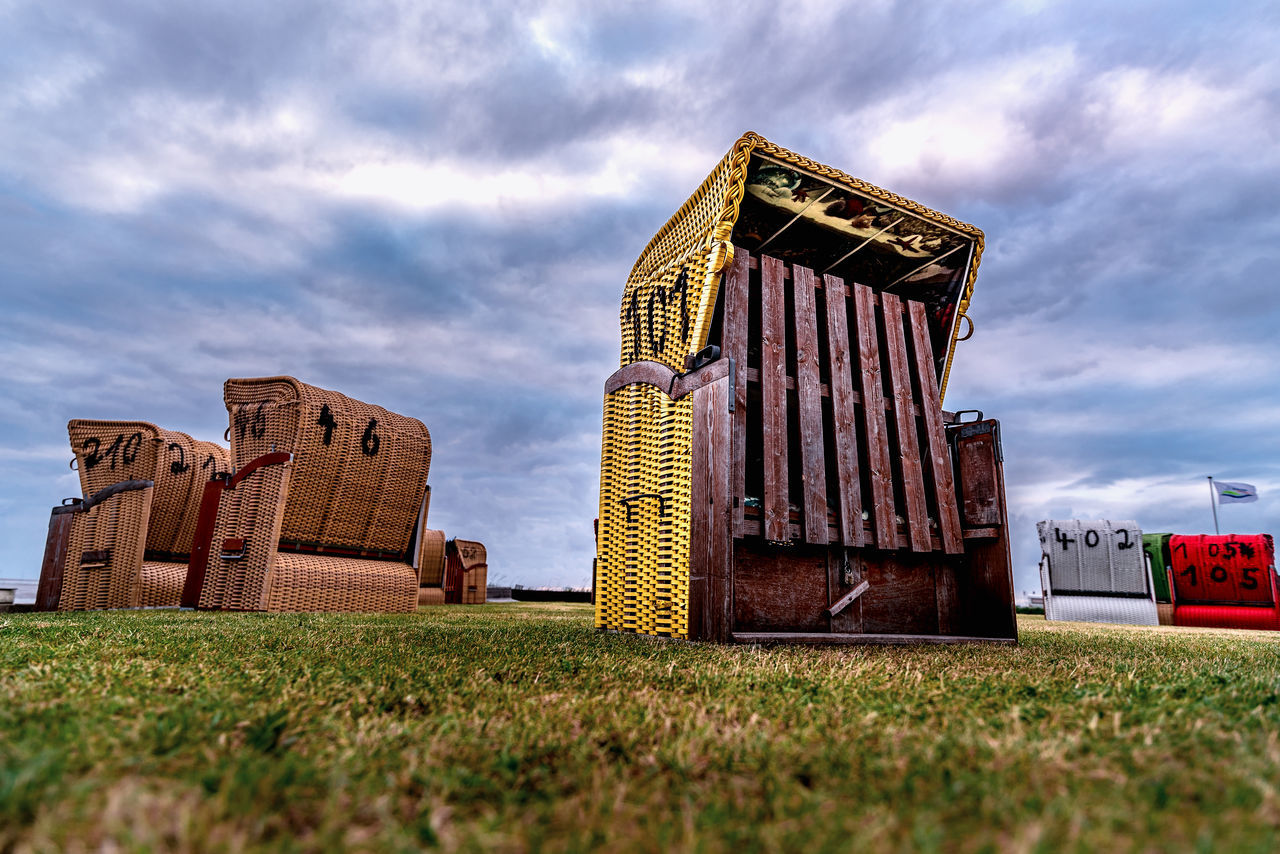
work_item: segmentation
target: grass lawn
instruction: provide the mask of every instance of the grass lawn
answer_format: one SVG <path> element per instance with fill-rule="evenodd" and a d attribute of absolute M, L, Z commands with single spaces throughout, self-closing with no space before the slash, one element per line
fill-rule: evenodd
<path fill-rule="evenodd" d="M 877 850 L 1277 850 L 1280 842 L 1280 636 L 1232 631 L 1072 626 L 1021 616 L 1021 646 L 841 649 L 720 647 L 593 633 L 588 605 L 434 607 L 409 616 L 233 615 L 167 611 L 0 615 L 0 850 L 410 850 L 433 845 L 465 850 Z"/>

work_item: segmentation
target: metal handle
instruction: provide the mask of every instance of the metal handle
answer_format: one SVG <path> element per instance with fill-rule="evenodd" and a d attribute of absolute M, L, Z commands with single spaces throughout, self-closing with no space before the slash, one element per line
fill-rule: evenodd
<path fill-rule="evenodd" d="M 966 314 L 961 313 L 959 316 L 958 320 L 963 320 L 968 322 L 968 332 L 963 336 L 958 336 L 956 339 L 957 342 L 965 341 L 972 337 L 975 330 L 975 326 L 971 318 Z"/>

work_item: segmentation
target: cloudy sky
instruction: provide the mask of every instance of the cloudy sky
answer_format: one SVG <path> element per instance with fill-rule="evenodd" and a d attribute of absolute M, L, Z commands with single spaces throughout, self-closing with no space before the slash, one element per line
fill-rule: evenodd
<path fill-rule="evenodd" d="M 1135 518 L 1145 530 L 1212 532 L 1206 475 L 1257 484 L 1261 501 L 1222 509 L 1224 531 L 1280 533 L 1280 6 L 1274 3 L 1010 2 L 737 2 L 693 12 L 690 4 L 331 2 L 110 3 L 0 0 L 0 576 L 37 577 L 50 505 L 78 492 L 64 426 L 69 417 L 142 419 L 204 438 L 220 437 L 227 421 L 220 388 L 226 377 L 289 374 L 425 420 L 434 437 L 432 526 L 489 543 L 491 579 L 528 585 L 589 583 L 596 510 L 602 382 L 618 363 L 618 306 L 627 273 L 643 246 L 745 129 L 983 228 L 988 240 L 971 311 L 978 333 L 958 349 L 946 406 L 981 409 L 1003 421 L 1017 589 L 1037 587 L 1035 522 L 1044 517 Z"/>

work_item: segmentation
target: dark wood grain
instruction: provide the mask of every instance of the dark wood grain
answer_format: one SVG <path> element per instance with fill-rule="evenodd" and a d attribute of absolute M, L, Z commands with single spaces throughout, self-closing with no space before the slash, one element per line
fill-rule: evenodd
<path fill-rule="evenodd" d="M 952 429 L 956 432 L 956 467 L 958 471 L 962 522 L 965 527 L 989 527 L 1001 525 L 1005 514 L 1001 498 L 1002 484 L 998 482 L 996 464 L 998 454 L 995 421 L 966 424 Z"/>
<path fill-rule="evenodd" d="M 914 406 L 914 396 L 903 328 L 903 313 L 901 301 L 894 293 L 882 293 L 881 298 L 890 382 L 894 400 L 894 420 L 897 439 L 906 517 L 908 524 L 910 544 L 913 551 L 926 551 L 930 550 L 928 514 L 915 418 L 912 414 Z"/>
<path fill-rule="evenodd" d="M 958 582 L 957 582 L 955 566 L 948 562 L 935 565 L 935 596 L 939 634 L 947 635 L 956 633 L 960 607 Z"/>
<path fill-rule="evenodd" d="M 839 546 L 828 549 L 828 585 L 831 600 L 836 601 L 864 582 L 863 563 L 860 550 Z M 829 627 L 831 632 L 860 634 L 863 630 L 862 603 L 859 596 L 848 607 L 829 617 Z M 859 521 L 859 528 L 863 527 Z"/>
<path fill-rule="evenodd" d="M 610 376 L 605 385 L 605 395 L 610 394 L 632 383 L 644 383 L 660 389 L 673 400 L 679 400 L 702 386 L 729 374 L 729 360 L 721 359 L 687 373 L 678 373 L 664 364 L 651 361 L 639 361 L 623 367 Z"/>
<path fill-rule="evenodd" d="M 798 417 L 802 478 L 802 507 L 806 542 L 824 545 L 828 543 L 826 469 L 824 445 L 822 399 L 820 392 L 819 353 L 813 271 L 803 266 L 794 266 L 793 271 L 793 290 L 797 379 Z"/>
<path fill-rule="evenodd" d="M 847 545 L 864 546 L 865 540 L 861 515 L 863 509 L 858 461 L 856 413 L 857 395 L 853 388 L 846 306 L 843 284 L 836 277 L 826 276 L 825 296 L 828 333 L 828 352 L 837 476 L 839 540 Z"/>
<path fill-rule="evenodd" d="M 786 529 L 789 497 L 785 338 L 785 299 L 782 261 L 767 256 L 762 259 L 762 335 L 761 350 L 764 488 L 763 500 L 765 535 L 770 540 L 784 540 L 788 538 Z"/>
<path fill-rule="evenodd" d="M 861 597 L 864 625 L 864 630 L 870 633 L 891 633 L 934 634 L 938 630 L 935 582 L 931 555 L 907 551 L 895 553 L 867 554 L 864 562 L 865 578 L 870 584 L 870 590 Z"/>
<path fill-rule="evenodd" d="M 875 532 L 875 544 L 881 549 L 897 549 L 898 542 L 894 517 L 895 513 L 892 484 L 892 473 L 887 430 L 884 413 L 884 399 L 873 295 L 870 288 L 856 284 L 850 284 L 853 293 L 858 346 L 860 389 L 863 402 L 862 410 L 867 444 L 866 454 L 871 491 L 869 508 Z"/>
<path fill-rule="evenodd" d="M 826 548 L 777 549 L 763 544 L 741 540 L 735 542 L 733 568 L 734 630 L 751 630 L 826 631 L 828 624 L 825 611 L 828 604 Z"/>
<path fill-rule="evenodd" d="M 925 645 L 982 643 L 999 645 L 1016 643 L 1016 639 L 989 637 L 945 636 L 917 634 L 855 634 L 780 632 L 743 632 L 733 632 L 732 639 L 735 643 L 768 645 L 791 644 L 820 645 Z"/>
<path fill-rule="evenodd" d="M 72 506 L 59 506 L 52 509 L 37 591 L 34 611 L 56 611 L 60 602 L 64 571 L 71 532 L 73 516 L 78 509 Z"/>
<path fill-rule="evenodd" d="M 755 384 L 760 382 L 760 372 L 754 368 L 747 368 L 739 372 L 739 376 L 749 383 Z M 789 391 L 797 390 L 797 384 L 795 378 L 787 375 L 786 386 Z M 821 397 L 830 397 L 830 390 L 826 382 L 819 385 Z M 883 407 L 886 412 L 893 412 L 893 404 L 891 400 L 883 397 Z M 861 394 L 856 390 L 852 392 L 852 400 L 858 404 L 862 403 Z M 921 415 L 918 403 L 914 408 L 914 414 Z"/>
<path fill-rule="evenodd" d="M 973 632 L 1016 639 L 1017 633 L 1002 461 L 998 443 L 998 424 L 994 419 L 953 428 L 958 434 L 956 442 L 961 494 L 965 495 L 966 483 L 973 482 L 982 486 L 963 499 L 961 520 L 968 524 L 969 517 L 990 520 L 983 527 L 998 531 L 998 537 L 966 541 L 967 568 L 963 579 L 964 623 Z"/>
<path fill-rule="evenodd" d="M 936 502 L 939 534 L 945 552 L 954 554 L 963 552 L 963 548 L 950 451 L 946 440 L 925 304 L 915 301 L 907 301 L 907 307 L 913 343 L 915 369 L 921 392 L 920 402 L 927 441 L 927 460 L 926 469 Z"/>
<path fill-rule="evenodd" d="M 746 377 L 748 336 L 750 313 L 750 256 L 747 250 L 736 246 L 734 260 L 725 275 L 725 292 L 722 352 L 732 358 L 738 375 L 735 385 L 735 404 L 732 419 L 733 442 L 731 486 L 733 497 L 733 515 L 734 535 L 740 538 L 745 496 L 745 455 L 748 408 Z"/>
<path fill-rule="evenodd" d="M 734 574 L 733 557 L 731 463 L 733 446 L 732 423 L 729 411 L 731 396 L 728 378 L 723 378 L 699 391 L 703 399 L 704 423 L 710 440 L 708 462 L 710 499 L 708 589 L 709 601 L 707 626 L 709 638 L 718 642 L 726 642 L 733 627 L 732 591 Z"/>
<path fill-rule="evenodd" d="M 731 629 L 732 549 L 731 519 L 730 452 L 732 441 L 732 426 L 728 410 L 730 395 L 728 377 L 697 389 L 693 396 L 690 556 L 689 561 L 690 585 L 689 632 L 694 639 L 725 641 Z"/>

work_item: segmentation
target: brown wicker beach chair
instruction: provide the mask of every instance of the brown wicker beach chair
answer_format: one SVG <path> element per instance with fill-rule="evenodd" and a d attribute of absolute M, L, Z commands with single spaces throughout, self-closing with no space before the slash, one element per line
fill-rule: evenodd
<path fill-rule="evenodd" d="M 420 587 L 418 597 L 418 605 L 445 604 L 446 600 L 443 586 L 446 564 L 446 534 L 441 530 L 424 530 L 420 539 L 419 554 Z"/>
<path fill-rule="evenodd" d="M 229 416 L 234 474 L 207 484 L 183 604 L 206 609 L 264 611 L 411 611 L 416 608 L 419 582 L 417 534 L 425 524 L 429 495 L 427 482 L 431 453 L 429 432 L 422 422 L 286 377 L 227 380 L 223 393 Z"/>
<path fill-rule="evenodd" d="M 226 448 L 144 422 L 73 420 L 67 426 L 84 497 L 54 508 L 37 597 L 38 610 L 70 610 L 170 606 L 178 606 L 186 573 L 204 482 L 229 469 L 229 455 Z"/>
<path fill-rule="evenodd" d="M 487 586 L 487 551 L 482 543 L 457 538 L 448 541 L 446 549 L 446 562 L 444 582 L 445 601 L 449 603 L 462 604 L 484 604 L 486 600 Z"/>

